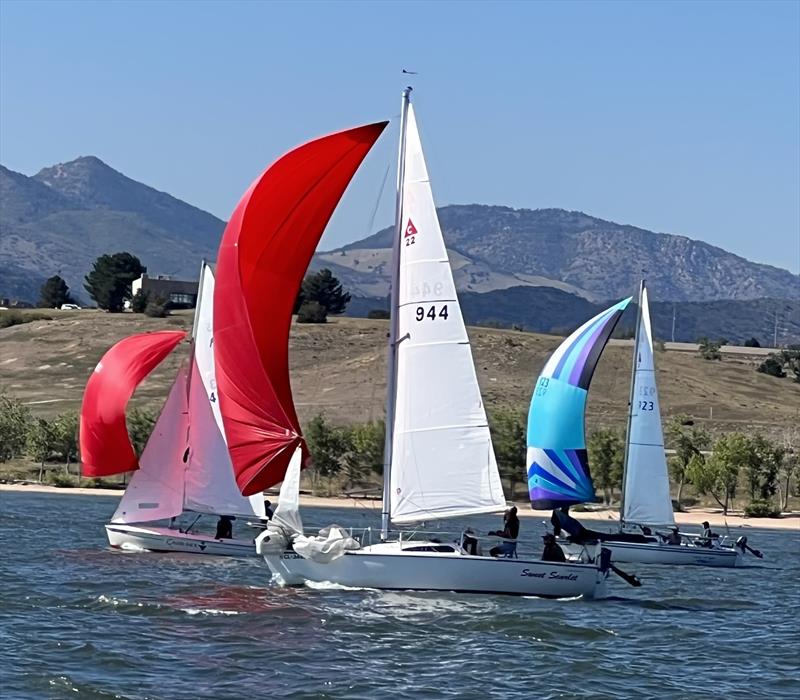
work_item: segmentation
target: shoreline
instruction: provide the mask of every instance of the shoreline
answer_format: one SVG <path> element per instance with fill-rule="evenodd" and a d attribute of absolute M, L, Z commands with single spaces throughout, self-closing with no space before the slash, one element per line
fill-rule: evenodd
<path fill-rule="evenodd" d="M 681 526 L 698 526 L 707 519 L 712 527 L 760 528 L 778 530 L 794 530 L 800 532 L 800 514 L 793 513 L 776 518 L 746 518 L 740 515 L 732 515 L 724 516 L 720 511 L 713 509 L 694 509 L 687 512 L 675 513 L 676 523 Z M 121 497 L 123 489 L 72 487 L 59 487 L 36 484 L 0 484 L 0 492 L 43 493 L 73 495 L 86 495 L 102 497 Z M 325 497 L 300 495 L 300 505 L 306 507 L 355 508 L 379 511 L 381 504 L 379 500 L 341 497 Z M 610 525 L 618 523 L 618 511 L 614 509 L 599 509 L 591 511 L 576 512 L 572 513 L 578 520 L 606 523 Z M 526 503 L 516 503 L 519 516 L 523 518 L 536 518 L 549 522 L 551 511 L 543 511 L 531 510 Z"/>

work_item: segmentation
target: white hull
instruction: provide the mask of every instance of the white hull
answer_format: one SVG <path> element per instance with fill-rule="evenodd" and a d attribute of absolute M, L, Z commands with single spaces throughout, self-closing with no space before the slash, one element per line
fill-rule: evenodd
<path fill-rule="evenodd" d="M 519 595 L 559 598 L 577 597 L 604 598 L 607 573 L 594 564 L 558 563 L 519 559 L 472 556 L 461 552 L 407 551 L 396 542 L 369 546 L 349 552 L 329 563 L 319 563 L 303 558 L 291 549 L 278 554 L 265 553 L 264 558 L 272 573 L 289 585 L 300 585 L 306 582 L 329 582 L 351 587 L 397 590 L 420 590 Z"/>
<path fill-rule="evenodd" d="M 212 536 L 186 533 L 167 528 L 132 525 L 123 525 L 109 524 L 105 526 L 110 547 L 133 551 L 168 552 L 178 552 L 225 556 L 254 556 L 256 552 L 253 540 L 237 539 L 216 539 Z"/>
<path fill-rule="evenodd" d="M 612 551 L 612 562 L 672 565 L 687 565 L 713 567 L 743 567 L 743 557 L 737 548 L 707 548 L 684 544 L 680 545 L 670 545 L 658 542 L 638 543 L 603 541 L 601 546 Z M 562 548 L 569 557 L 579 556 L 584 549 L 582 545 L 572 544 L 561 542 Z"/>

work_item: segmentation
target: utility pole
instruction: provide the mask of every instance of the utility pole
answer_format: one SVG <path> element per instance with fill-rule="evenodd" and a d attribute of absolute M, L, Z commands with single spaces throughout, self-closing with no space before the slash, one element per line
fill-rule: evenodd
<path fill-rule="evenodd" d="M 671 342 L 674 343 L 675 341 L 675 336 L 676 314 L 676 305 L 677 304 L 673 303 L 672 329 L 671 334 Z"/>
<path fill-rule="evenodd" d="M 774 321 L 774 333 L 773 348 L 778 348 L 778 313 L 777 308 L 774 313 L 775 318 Z"/>

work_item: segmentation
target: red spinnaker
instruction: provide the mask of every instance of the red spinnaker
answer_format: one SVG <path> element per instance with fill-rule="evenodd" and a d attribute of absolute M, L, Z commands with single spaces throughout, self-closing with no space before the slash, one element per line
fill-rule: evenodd
<path fill-rule="evenodd" d="M 82 462 L 82 474 L 86 477 L 101 477 L 138 469 L 139 465 L 127 430 L 125 413 L 126 405 L 137 387 L 143 380 L 186 336 L 186 331 L 161 331 L 134 335 L 121 340 L 105 353 L 88 380 L 84 394 L 80 419 L 80 450 Z"/>
<path fill-rule="evenodd" d="M 288 366 L 288 341 L 292 310 L 300 284 L 323 231 L 351 178 L 388 122 L 381 122 L 321 137 L 289 152 L 267 169 L 250 187 L 237 206 L 225 230 L 218 254 L 214 303 L 214 337 L 216 376 L 222 417 L 237 483 L 243 495 L 251 495 L 282 481 L 290 459 L 302 436 L 292 398 Z"/>

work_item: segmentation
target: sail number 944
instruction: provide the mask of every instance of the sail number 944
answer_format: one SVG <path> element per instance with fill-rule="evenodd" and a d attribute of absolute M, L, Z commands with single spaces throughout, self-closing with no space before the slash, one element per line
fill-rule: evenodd
<path fill-rule="evenodd" d="M 434 321 L 438 319 L 447 320 L 449 315 L 448 312 L 448 307 L 446 304 L 441 306 L 432 305 L 427 308 L 420 306 L 417 307 L 415 316 L 417 323 L 427 319 Z"/>

